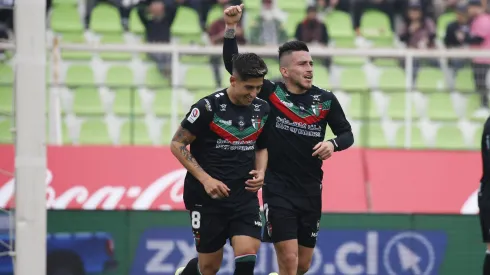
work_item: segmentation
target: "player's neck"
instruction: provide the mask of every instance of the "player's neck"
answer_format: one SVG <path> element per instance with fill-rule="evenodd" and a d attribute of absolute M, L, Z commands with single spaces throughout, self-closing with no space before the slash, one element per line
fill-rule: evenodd
<path fill-rule="evenodd" d="M 226 91 L 228 97 L 232 104 L 239 106 L 240 106 L 240 104 L 238 100 L 233 96 L 234 92 L 233 94 L 233 89 L 232 87 L 228 87 Z"/>
<path fill-rule="evenodd" d="M 303 94 L 307 92 L 307 90 L 301 88 L 296 85 L 293 84 L 285 80 L 284 79 L 284 83 L 288 91 L 293 94 Z"/>

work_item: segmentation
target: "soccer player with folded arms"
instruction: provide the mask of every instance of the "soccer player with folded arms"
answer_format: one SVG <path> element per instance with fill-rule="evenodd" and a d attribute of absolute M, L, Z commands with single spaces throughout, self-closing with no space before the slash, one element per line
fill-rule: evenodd
<path fill-rule="evenodd" d="M 345 150 L 353 144 L 354 140 L 350 125 L 345 116 L 341 106 L 334 94 L 313 85 L 313 62 L 306 44 L 299 41 L 290 41 L 279 47 L 279 62 L 282 82 L 274 83 L 265 79 L 259 97 L 269 102 L 271 110 L 265 132 L 267 134 L 269 159 L 263 189 L 264 212 L 267 224 L 263 239 L 274 242 L 280 275 L 293 275 L 306 273 L 310 266 L 319 229 L 322 206 L 321 198 L 323 173 L 322 162 L 332 156 L 334 152 Z M 224 62 L 228 72 L 232 73 L 232 59 L 238 52 L 235 36 L 235 28 L 241 17 L 243 5 L 226 8 L 224 18 L 226 25 L 223 53 Z M 325 133 L 327 125 L 331 128 L 336 137 L 325 142 Z"/>
<path fill-rule="evenodd" d="M 254 53 L 236 55 L 232 62 L 232 74 L 229 87 L 205 97 L 194 104 L 171 141 L 171 151 L 187 170 L 184 186 L 184 201 L 186 208 L 190 213 L 190 219 L 198 257 L 190 260 L 187 266 L 179 268 L 175 274 L 190 275 L 215 275 L 220 268 L 223 255 L 223 247 L 229 239 L 235 252 L 235 275 L 253 275 L 256 258 L 256 254 L 260 246 L 262 224 L 257 192 L 262 186 L 268 159 L 266 144 L 266 136 L 262 132 L 267 121 L 270 109 L 267 102 L 256 97 L 262 87 L 267 68 L 263 60 Z M 190 151 L 186 148 L 190 144 Z"/>

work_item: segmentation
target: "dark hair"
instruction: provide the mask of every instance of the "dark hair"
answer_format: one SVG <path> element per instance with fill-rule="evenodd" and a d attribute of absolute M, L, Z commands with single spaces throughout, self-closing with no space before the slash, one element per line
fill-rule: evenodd
<path fill-rule="evenodd" d="M 233 56 L 233 72 L 236 73 L 241 80 L 245 81 L 251 78 L 259 78 L 264 77 L 268 73 L 268 69 L 265 63 L 262 58 L 260 58 L 257 54 L 251 53 L 240 53 Z"/>
<path fill-rule="evenodd" d="M 301 41 L 290 41 L 283 44 L 283 45 L 279 47 L 279 60 L 284 55 L 290 54 L 291 52 L 300 51 L 304 51 L 309 52 L 309 50 L 306 44 L 307 43 L 305 43 Z"/>

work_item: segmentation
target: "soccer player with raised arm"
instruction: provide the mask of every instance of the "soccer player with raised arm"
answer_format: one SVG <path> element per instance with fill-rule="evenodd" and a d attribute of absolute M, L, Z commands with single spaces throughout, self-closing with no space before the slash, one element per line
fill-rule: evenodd
<path fill-rule="evenodd" d="M 263 240 L 274 242 L 280 275 L 293 275 L 306 273 L 310 266 L 319 229 L 322 206 L 322 181 L 323 177 L 322 162 L 331 157 L 333 153 L 349 148 L 354 142 L 352 131 L 339 102 L 334 94 L 313 85 L 313 62 L 306 44 L 299 41 L 290 41 L 279 47 L 279 59 L 282 82 L 277 84 L 265 79 L 259 97 L 269 102 L 271 110 L 268 123 L 264 131 L 268 137 L 268 146 L 269 160 L 264 182 L 263 193 L 264 210 L 267 222 Z M 235 38 L 235 28 L 241 17 L 243 5 L 226 8 L 224 18 L 226 25 L 223 53 L 224 62 L 227 70 L 232 74 L 232 57 L 239 53 Z M 332 130 L 336 138 L 325 141 L 325 133 L 327 124 Z"/>
<path fill-rule="evenodd" d="M 230 78 L 230 86 L 203 98 L 193 105 L 173 137 L 171 144 L 171 151 L 187 170 L 184 186 L 184 201 L 186 208 L 190 213 L 190 219 L 198 257 L 190 260 L 186 267 L 179 268 L 175 274 L 190 275 L 215 275 L 220 268 L 223 255 L 223 247 L 229 238 L 235 254 L 235 275 L 253 275 L 256 258 L 256 254 L 260 246 L 262 223 L 257 192 L 263 185 L 264 175 L 268 160 L 268 153 L 266 147 L 266 135 L 262 134 L 270 110 L 267 102 L 257 97 L 262 87 L 267 68 L 263 60 L 254 53 L 236 55 L 232 62 L 232 74 Z M 190 144 L 190 151 L 186 148 Z"/>

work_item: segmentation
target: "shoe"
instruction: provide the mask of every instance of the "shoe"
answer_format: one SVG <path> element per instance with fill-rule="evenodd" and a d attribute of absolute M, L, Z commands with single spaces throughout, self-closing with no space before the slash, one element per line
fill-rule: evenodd
<path fill-rule="evenodd" d="M 181 267 L 177 269 L 175 273 L 175 275 L 180 275 L 183 271 L 185 268 L 186 267 Z"/>

